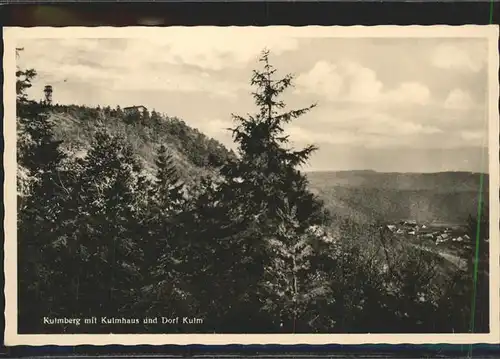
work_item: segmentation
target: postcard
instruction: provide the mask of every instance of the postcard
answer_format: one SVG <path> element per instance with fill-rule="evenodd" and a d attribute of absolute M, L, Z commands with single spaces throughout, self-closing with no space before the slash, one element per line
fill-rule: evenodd
<path fill-rule="evenodd" d="M 497 343 L 500 337 L 499 278 L 499 26 L 239 27 L 127 27 L 5 28 L 4 33 L 4 156 L 6 345 L 205 344 L 450 344 Z"/>

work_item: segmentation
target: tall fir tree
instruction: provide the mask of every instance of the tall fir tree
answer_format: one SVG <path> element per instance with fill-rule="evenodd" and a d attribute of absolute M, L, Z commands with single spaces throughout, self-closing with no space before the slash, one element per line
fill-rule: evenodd
<path fill-rule="evenodd" d="M 182 274 L 177 267 L 181 256 L 179 249 L 180 244 L 177 238 L 180 229 L 179 220 L 179 214 L 183 211 L 185 203 L 184 192 L 184 184 L 179 178 L 172 156 L 164 145 L 161 145 L 158 150 L 155 162 L 156 166 L 156 174 L 155 179 L 149 189 L 149 196 L 151 200 L 149 204 L 150 218 L 148 228 L 150 235 L 143 246 L 144 255 L 145 285 L 143 289 L 145 306 L 144 310 L 151 315 L 160 315 L 166 312 L 174 311 L 179 302 L 185 299 L 177 284 L 182 280 Z"/>
<path fill-rule="evenodd" d="M 180 179 L 172 156 L 168 151 L 165 145 L 161 145 L 158 150 L 157 156 L 155 162 L 157 171 L 154 189 L 154 195 L 160 210 L 168 212 L 177 212 L 181 210 L 184 198 L 183 192 L 184 188 L 184 184 Z"/>
<path fill-rule="evenodd" d="M 292 85 L 293 75 L 287 75 L 280 79 L 273 79 L 277 70 L 269 63 L 269 53 L 266 49 L 259 60 L 263 65 L 263 71 L 254 70 L 251 83 L 257 90 L 252 94 L 259 111 L 254 115 L 246 117 L 232 115 L 238 126 L 232 130 L 234 139 L 238 146 L 239 160 L 231 162 L 222 168 L 222 172 L 231 184 L 233 191 L 245 196 L 253 205 L 248 205 L 247 201 L 241 201 L 246 212 L 253 211 L 252 215 L 257 215 L 262 210 L 271 218 L 276 217 L 279 200 L 286 197 L 292 206 L 296 206 L 298 219 L 302 230 L 314 224 L 323 224 L 327 217 L 321 203 L 307 188 L 307 180 L 297 167 L 306 163 L 309 157 L 317 148 L 312 145 L 300 150 L 295 150 L 289 147 L 289 137 L 284 134 L 284 126 L 313 109 L 315 104 L 308 107 L 295 110 L 285 110 L 286 104 L 278 97 Z"/>
<path fill-rule="evenodd" d="M 292 208 L 297 208 L 293 218 L 299 226 L 293 231 L 300 237 L 311 225 L 324 223 L 325 215 L 322 205 L 307 189 L 307 180 L 298 168 L 316 148 L 312 145 L 300 150 L 289 149 L 288 137 L 284 135 L 284 125 L 311 110 L 314 105 L 302 109 L 283 112 L 285 104 L 277 97 L 291 85 L 292 77 L 289 75 L 277 81 L 273 77 L 276 71 L 269 63 L 269 53 L 264 51 L 260 60 L 264 66 L 262 71 L 254 71 L 250 84 L 256 88 L 253 96 L 258 109 L 256 115 L 246 117 L 232 115 L 238 126 L 233 129 L 233 137 L 238 147 L 238 156 L 221 167 L 222 181 L 214 189 L 208 188 L 197 202 L 197 228 L 202 229 L 196 237 L 203 238 L 203 252 L 213 253 L 210 257 L 200 258 L 200 269 L 196 275 L 196 289 L 203 288 L 203 283 L 214 283 L 204 293 L 212 304 L 204 312 L 217 314 L 219 321 L 218 330 L 231 331 L 236 330 L 274 330 L 276 324 L 268 312 L 262 310 L 265 298 L 269 293 L 259 293 L 266 268 L 275 260 L 270 252 L 268 239 L 273 237 L 280 225 L 279 205 L 285 198 Z"/>
<path fill-rule="evenodd" d="M 17 171 L 18 203 L 21 207 L 23 202 L 22 200 L 29 192 L 33 178 L 28 168 L 26 168 L 23 161 L 24 157 L 24 154 L 28 153 L 27 148 L 30 143 L 30 136 L 24 128 L 24 124 L 35 115 L 30 110 L 35 102 L 28 99 L 27 90 L 32 87 L 32 82 L 36 77 L 36 71 L 33 69 L 21 69 L 17 64 L 16 71 L 16 117 L 17 153 L 18 167 Z M 19 57 L 23 49 L 21 48 L 16 48 L 16 57 Z"/>
<path fill-rule="evenodd" d="M 17 102 L 22 103 L 31 102 L 28 97 L 26 90 L 32 87 L 32 81 L 36 76 L 36 71 L 33 69 L 22 69 L 16 64 L 16 88 Z M 18 59 L 21 55 L 21 52 L 25 49 L 21 48 L 16 48 L 16 56 Z"/>
<path fill-rule="evenodd" d="M 73 265 L 69 269 L 76 280 L 71 290 L 74 295 L 73 302 L 75 306 L 74 311 L 83 316 L 102 315 L 108 316 L 132 314 L 134 304 L 139 295 L 142 281 L 141 267 L 143 258 L 141 247 L 147 232 L 142 224 L 146 216 L 143 199 L 145 192 L 143 188 L 142 168 L 131 149 L 121 137 L 111 135 L 104 129 L 100 129 L 96 134 L 91 148 L 81 163 L 82 169 L 74 190 L 70 206 L 66 211 L 65 231 L 68 235 L 68 241 L 77 247 L 77 256 L 73 256 Z"/>
<path fill-rule="evenodd" d="M 469 241 L 465 243 L 464 250 L 467 261 L 468 283 L 467 287 L 471 288 L 469 297 L 471 296 L 469 330 L 471 332 L 488 332 L 490 324 L 489 295 L 490 291 L 489 287 L 490 239 L 490 233 L 489 208 L 488 204 L 483 202 L 483 192 L 479 201 L 477 215 L 470 216 L 468 220 L 468 233 Z"/>
<path fill-rule="evenodd" d="M 276 234 L 268 239 L 270 261 L 265 273 L 263 283 L 264 295 L 266 304 L 264 308 L 270 315 L 275 315 L 275 320 L 278 320 L 282 331 L 295 332 L 309 332 L 315 328 L 311 323 L 314 319 L 310 315 L 312 310 L 319 308 L 311 308 L 313 303 L 317 306 L 333 294 L 324 274 L 319 268 L 312 269 L 315 253 L 315 242 L 323 240 L 312 231 L 300 233 L 300 224 L 297 219 L 297 207 L 291 207 L 285 198 L 278 209 L 278 224 Z"/>
<path fill-rule="evenodd" d="M 49 313 L 61 313 L 54 278 L 61 271 L 56 262 L 59 239 L 62 235 L 60 221 L 69 191 L 62 183 L 66 178 L 71 177 L 63 165 L 66 156 L 61 147 L 62 142 L 55 139 L 52 122 L 44 106 L 28 99 L 26 92 L 37 73 L 33 70 L 17 70 L 17 124 L 18 194 L 18 249 L 19 313 L 20 331 L 35 330 L 41 321 L 40 317 Z M 29 321 L 33 325 L 24 327 Z M 32 305 L 33 300 L 37 302 L 37 306 Z"/>

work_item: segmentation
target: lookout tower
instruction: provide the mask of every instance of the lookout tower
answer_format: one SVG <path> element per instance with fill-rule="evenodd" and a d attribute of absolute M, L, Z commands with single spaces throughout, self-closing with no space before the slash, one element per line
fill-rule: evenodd
<path fill-rule="evenodd" d="M 47 85 L 44 87 L 45 101 L 44 99 L 45 104 L 50 105 L 52 104 L 52 97 L 53 89 L 51 85 Z"/>

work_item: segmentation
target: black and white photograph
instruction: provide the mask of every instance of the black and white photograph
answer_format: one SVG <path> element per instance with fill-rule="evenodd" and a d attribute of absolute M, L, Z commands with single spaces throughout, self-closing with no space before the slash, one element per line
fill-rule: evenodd
<path fill-rule="evenodd" d="M 449 343 L 494 342 L 499 337 L 499 205 L 498 26 L 466 26 L 284 27 L 10 28 L 4 29 L 5 117 L 5 211 L 6 343 L 35 345 L 54 344 L 167 344 Z"/>

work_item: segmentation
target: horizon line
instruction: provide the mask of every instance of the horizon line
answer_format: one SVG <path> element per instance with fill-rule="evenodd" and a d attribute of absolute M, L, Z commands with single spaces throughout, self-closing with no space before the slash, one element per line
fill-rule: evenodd
<path fill-rule="evenodd" d="M 453 170 L 441 171 L 425 172 L 403 171 L 379 171 L 371 169 L 362 169 L 342 170 L 326 169 L 314 170 L 316 169 L 308 170 L 305 169 L 301 172 L 308 173 L 340 173 L 345 172 L 343 173 L 352 172 L 350 173 L 357 172 L 373 173 L 382 174 L 424 174 L 422 175 L 457 173 L 472 174 L 476 174 L 489 175 L 489 172 L 482 172 L 462 170 Z"/>

